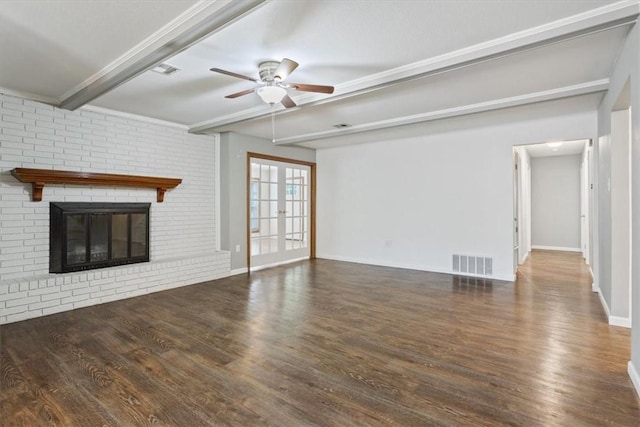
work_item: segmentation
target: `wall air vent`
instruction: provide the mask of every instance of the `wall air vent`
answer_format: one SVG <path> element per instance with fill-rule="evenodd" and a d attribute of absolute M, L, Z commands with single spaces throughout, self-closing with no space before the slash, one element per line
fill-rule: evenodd
<path fill-rule="evenodd" d="M 452 258 L 452 272 L 464 275 L 481 276 L 488 277 L 493 275 L 493 258 L 489 257 L 483 257 L 466 255 L 454 254 Z"/>

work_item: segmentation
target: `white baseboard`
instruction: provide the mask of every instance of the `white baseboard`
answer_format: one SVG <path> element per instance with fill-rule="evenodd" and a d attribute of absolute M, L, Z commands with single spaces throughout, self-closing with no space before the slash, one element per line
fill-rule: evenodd
<path fill-rule="evenodd" d="M 605 299 L 604 298 L 602 292 L 601 293 L 598 289 L 598 294 L 602 307 L 604 308 L 605 314 L 608 320 L 610 317 L 610 311 Z"/>
<path fill-rule="evenodd" d="M 507 275 L 482 276 L 478 275 L 457 273 L 452 271 L 429 266 L 399 263 L 380 262 L 379 260 L 366 259 L 340 256 L 336 255 L 331 255 L 324 254 L 320 255 L 316 258 L 338 261 L 348 262 L 386 267 L 424 271 L 444 274 L 465 276 L 513 282 L 517 279 L 515 274 Z"/>
<path fill-rule="evenodd" d="M 521 258 L 523 259 L 519 260 L 519 265 L 524 264 L 528 258 L 530 254 L 530 252 L 528 252 Z"/>
<path fill-rule="evenodd" d="M 627 317 L 627 318 L 620 317 L 616 316 L 609 316 L 609 324 L 613 326 L 625 327 L 626 328 L 631 328 L 631 319 Z"/>
<path fill-rule="evenodd" d="M 602 306 L 605 312 L 606 316 L 608 320 L 608 324 L 612 326 L 616 326 L 620 327 L 631 328 L 631 318 L 625 318 L 617 316 L 612 316 L 609 308 L 602 294 L 598 288 L 595 292 L 597 292 Z"/>
<path fill-rule="evenodd" d="M 636 369 L 632 361 L 628 361 L 628 373 L 635 388 L 637 394 L 640 399 L 640 373 Z"/>
<path fill-rule="evenodd" d="M 229 276 L 231 276 L 248 273 L 248 269 L 245 267 L 241 268 L 239 268 L 237 269 L 231 270 Z"/>
<path fill-rule="evenodd" d="M 536 245 L 532 245 L 532 249 L 545 250 L 561 251 L 574 252 L 582 252 L 581 248 L 561 247 L 552 246 Z"/>

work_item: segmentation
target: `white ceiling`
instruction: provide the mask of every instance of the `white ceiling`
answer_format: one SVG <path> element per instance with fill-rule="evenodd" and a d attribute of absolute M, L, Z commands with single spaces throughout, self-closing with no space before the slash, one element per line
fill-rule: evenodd
<path fill-rule="evenodd" d="M 542 102 L 549 104 L 546 113 L 554 115 L 556 109 L 579 111 L 597 108 L 621 44 L 640 11 L 640 1 L 632 0 L 620 2 L 567 0 L 543 1 L 321 1 L 249 0 L 241 2 L 147 1 L 1 1 L 0 6 L 0 91 L 22 95 L 70 108 L 88 101 L 93 106 L 183 124 L 195 132 L 234 131 L 271 139 L 271 111 L 276 111 L 276 143 L 294 143 L 315 148 L 360 141 L 359 133 L 405 125 L 409 128 L 442 127 L 441 121 L 473 113 L 487 114 L 498 109 L 534 107 Z M 257 78 L 257 66 L 263 60 L 279 60 L 286 56 L 301 64 L 287 80 L 336 86 L 334 95 L 289 92 L 300 108 L 284 110 L 281 106 L 271 109 L 254 94 L 225 100 L 224 95 L 253 87 L 253 83 L 208 71 L 213 66 Z M 162 61 L 182 69 L 171 77 L 145 71 L 149 66 Z M 343 130 L 332 127 L 342 122 L 352 126 Z M 203 25 L 210 34 L 201 38 Z"/>
<path fill-rule="evenodd" d="M 16 91 L 31 93 L 43 97 L 58 99 L 94 75 L 195 4 L 197 0 L 163 0 L 160 4 L 147 1 L 119 1 L 105 0 L 65 1 L 1 0 L 0 8 L 0 86 Z"/>

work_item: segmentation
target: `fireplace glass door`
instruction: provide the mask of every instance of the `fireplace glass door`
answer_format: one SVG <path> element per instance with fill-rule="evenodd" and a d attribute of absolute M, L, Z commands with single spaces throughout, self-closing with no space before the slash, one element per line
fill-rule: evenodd
<path fill-rule="evenodd" d="M 134 214 L 136 213 L 130 215 L 131 227 L 131 256 L 134 257 L 143 256 L 147 250 L 147 244 L 146 223 L 147 219 L 145 215 L 141 214 Z"/>
<path fill-rule="evenodd" d="M 149 261 L 149 203 L 51 203 L 50 212 L 50 272 L 57 273 L 92 269 L 139 262 Z"/>
<path fill-rule="evenodd" d="M 86 221 L 87 217 L 83 214 L 70 214 L 65 217 L 65 223 L 67 231 L 66 236 L 66 263 L 69 265 L 74 265 L 81 264 L 86 262 L 86 246 L 87 236 Z"/>
<path fill-rule="evenodd" d="M 128 227 L 129 215 L 125 214 L 115 214 L 111 216 L 112 225 L 111 223 L 112 237 L 111 235 L 112 259 L 118 259 L 126 258 L 129 256 L 128 249 Z"/>
<path fill-rule="evenodd" d="M 89 247 L 90 251 L 90 257 L 89 261 L 92 262 L 105 261 L 109 259 L 109 236 L 108 238 L 109 230 L 109 215 L 105 213 L 101 213 L 97 214 L 89 214 L 90 224 L 90 230 L 89 235 L 90 239 L 90 243 Z"/>

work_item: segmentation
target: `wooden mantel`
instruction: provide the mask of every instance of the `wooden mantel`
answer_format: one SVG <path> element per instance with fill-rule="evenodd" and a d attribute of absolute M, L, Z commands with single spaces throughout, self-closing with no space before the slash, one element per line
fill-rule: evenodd
<path fill-rule="evenodd" d="M 142 176 L 96 173 L 40 169 L 16 168 L 11 171 L 12 175 L 21 182 L 32 184 L 32 201 L 42 201 L 42 192 L 45 185 L 50 184 L 97 185 L 104 186 L 114 186 L 148 188 L 155 188 L 157 191 L 157 202 L 161 203 L 164 199 L 165 190 L 174 188 L 182 182 L 182 179 Z"/>

